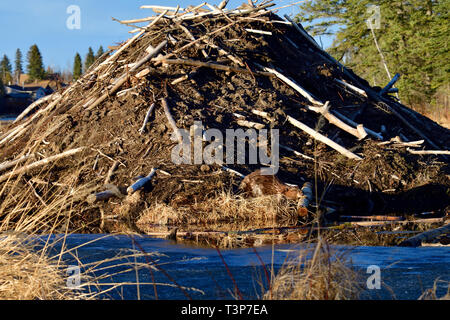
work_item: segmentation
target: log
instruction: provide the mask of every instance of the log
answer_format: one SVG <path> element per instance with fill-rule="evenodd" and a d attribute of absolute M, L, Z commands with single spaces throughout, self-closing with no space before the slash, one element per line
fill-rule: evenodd
<path fill-rule="evenodd" d="M 133 39 L 137 37 L 137 38 L 148 30 L 154 25 L 160 21 L 167 13 L 169 11 L 164 11 L 158 16 L 150 23 L 146 26 L 142 28 L 138 28 L 134 30 L 130 31 L 130 33 L 140 32 L 139 34 L 134 37 L 133 38 Z M 127 45 L 129 46 L 128 42 Z"/>
<path fill-rule="evenodd" d="M 450 223 L 447 223 L 447 224 L 441 227 L 421 233 L 406 240 L 405 240 L 399 244 L 400 246 L 415 247 L 421 246 L 423 242 L 432 241 L 439 237 L 440 236 L 446 234 L 450 234 Z"/>
<path fill-rule="evenodd" d="M 180 10 L 185 11 L 185 9 L 184 8 L 180 8 L 167 6 L 149 5 L 143 5 L 139 8 L 142 9 L 155 9 L 160 10 L 175 11 Z"/>
<path fill-rule="evenodd" d="M 127 188 L 127 192 L 129 196 L 130 195 L 134 193 L 144 187 L 147 183 L 151 181 L 155 174 L 156 174 L 157 170 L 156 168 L 152 168 L 151 173 L 150 171 L 149 175 L 144 178 L 140 179 L 133 184 Z"/>
<path fill-rule="evenodd" d="M 97 67 L 93 72 L 97 71 L 101 66 L 105 65 L 110 63 L 115 59 L 125 50 L 137 40 L 141 35 L 145 33 L 145 30 L 143 30 L 140 32 L 132 38 L 130 39 L 122 46 L 112 55 L 103 62 L 97 66 Z M 149 28 L 159 21 L 164 15 L 164 14 L 159 15 L 161 16 L 156 17 L 156 19 L 145 27 L 144 29 L 148 29 Z"/>
<path fill-rule="evenodd" d="M 351 159 L 358 160 L 362 160 L 362 158 L 343 147 L 335 142 L 319 133 L 301 122 L 290 116 L 287 116 L 287 119 L 291 124 L 305 132 L 317 140 L 324 143 L 337 151 L 342 154 Z"/>
<path fill-rule="evenodd" d="M 217 45 L 211 42 L 213 40 L 209 41 L 206 39 L 202 40 L 209 46 L 214 49 L 216 49 L 219 53 L 220 54 L 225 56 L 232 61 L 242 67 L 244 67 L 245 66 L 241 59 L 233 55 Z"/>
<path fill-rule="evenodd" d="M 176 79 L 171 82 L 171 85 L 175 85 L 184 81 L 188 80 L 189 78 L 189 76 L 187 75 L 183 75 L 185 76 L 182 76 Z"/>
<path fill-rule="evenodd" d="M 149 108 L 146 115 L 142 126 L 139 130 L 138 132 L 141 134 L 145 133 L 146 129 L 146 125 L 148 122 L 152 112 L 155 106 L 155 105 L 153 102 L 152 104 Z"/>
<path fill-rule="evenodd" d="M 225 8 L 228 3 L 229 0 L 222 0 L 220 4 L 218 5 L 218 9 L 219 9 L 221 10 Z"/>
<path fill-rule="evenodd" d="M 24 173 L 31 170 L 45 165 L 63 158 L 71 156 L 83 151 L 85 148 L 83 147 L 79 147 L 81 148 L 72 149 L 57 155 L 52 156 L 35 162 L 30 164 L 26 166 L 0 176 L 0 182 L 2 182 L 9 179 L 13 177 Z"/>
<path fill-rule="evenodd" d="M 342 120 L 352 126 L 358 127 L 361 124 L 358 124 L 352 120 L 340 113 L 335 111 L 330 111 L 331 113 L 335 115 Z M 384 140 L 383 136 L 381 134 L 374 131 L 365 127 L 364 128 L 365 132 L 375 138 L 379 140 Z"/>

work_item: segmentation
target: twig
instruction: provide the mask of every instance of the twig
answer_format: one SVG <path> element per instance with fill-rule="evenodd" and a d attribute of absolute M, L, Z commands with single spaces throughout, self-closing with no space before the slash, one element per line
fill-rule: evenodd
<path fill-rule="evenodd" d="M 152 112 L 155 106 L 155 105 L 153 102 L 152 104 L 149 108 L 146 115 L 142 126 L 139 130 L 140 135 L 141 134 L 145 133 L 146 129 L 146 126 L 148 122 Z"/>

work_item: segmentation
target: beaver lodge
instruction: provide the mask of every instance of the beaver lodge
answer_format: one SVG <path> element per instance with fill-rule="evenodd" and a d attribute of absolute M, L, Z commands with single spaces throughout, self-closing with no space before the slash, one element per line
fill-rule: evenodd
<path fill-rule="evenodd" d="M 228 10 L 224 2 L 218 7 L 205 3 L 185 8 L 143 6 L 157 13 L 149 18 L 118 22 L 133 28 L 131 38 L 107 52 L 77 81 L 67 88 L 35 102 L 11 124 L 0 129 L 0 212 L 2 229 L 36 232 L 133 232 L 223 245 L 260 245 L 272 240 L 298 242 L 321 229 L 332 241 L 395 244 L 419 231 L 445 224 L 449 201 L 449 131 L 400 103 L 391 93 L 395 79 L 384 88 L 373 87 L 321 49 L 301 25 L 275 14 L 277 7 L 270 1 Z M 216 129 L 225 135 L 227 129 L 279 129 L 279 142 L 269 149 L 279 148 L 279 170 L 277 176 L 262 176 L 255 171 L 264 166 L 260 164 L 175 164 L 171 156 L 183 129 L 189 130 L 195 123 L 201 122 L 200 130 Z M 211 143 L 205 138 L 199 143 L 204 147 Z M 227 150 L 225 143 L 216 150 Z"/>

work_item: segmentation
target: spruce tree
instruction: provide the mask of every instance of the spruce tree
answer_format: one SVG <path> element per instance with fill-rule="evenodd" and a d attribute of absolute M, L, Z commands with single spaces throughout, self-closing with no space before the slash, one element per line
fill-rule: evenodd
<path fill-rule="evenodd" d="M 16 51 L 15 62 L 15 66 L 14 73 L 15 81 L 18 83 L 20 79 L 20 75 L 23 73 L 22 58 L 22 54 L 19 48 Z"/>
<path fill-rule="evenodd" d="M 88 52 L 85 59 L 84 68 L 85 73 L 89 68 L 95 61 L 95 57 L 93 51 L 91 47 L 89 47 Z"/>
<path fill-rule="evenodd" d="M 301 11 L 297 18 L 302 22 L 313 35 L 334 35 L 335 39 L 332 45 L 328 50 L 335 58 L 342 61 L 362 77 L 383 87 L 389 80 L 378 51 L 375 45 L 372 33 L 366 22 L 371 14 L 367 9 L 373 4 L 379 6 L 381 15 L 381 22 L 380 29 L 373 30 L 387 63 L 391 76 L 399 72 L 402 76 L 401 80 L 396 84 L 400 91 L 400 97 L 405 103 L 418 105 L 431 102 L 438 88 L 448 85 L 450 77 L 450 57 L 448 49 L 448 36 L 450 32 L 449 17 L 449 0 L 411 0 L 406 2 L 398 0 L 381 0 L 377 1 L 367 0 L 314 0 L 300 5 Z"/>
<path fill-rule="evenodd" d="M 101 57 L 104 53 L 104 50 L 102 46 L 100 46 L 95 56 L 95 59 L 97 59 Z"/>
<path fill-rule="evenodd" d="M 7 84 L 12 81 L 12 70 L 9 58 L 8 58 L 5 54 L 0 62 L 0 78 L 2 79 L 3 83 Z"/>
<path fill-rule="evenodd" d="M 44 79 L 45 75 L 45 70 L 44 68 L 41 54 L 36 44 L 31 46 L 29 51 L 27 55 L 28 62 L 27 69 L 28 74 L 31 80 L 40 80 Z"/>
<path fill-rule="evenodd" d="M 73 72 L 73 80 L 75 81 L 79 79 L 82 74 L 82 63 L 81 56 L 78 54 L 80 53 L 76 53 L 74 61 Z"/>

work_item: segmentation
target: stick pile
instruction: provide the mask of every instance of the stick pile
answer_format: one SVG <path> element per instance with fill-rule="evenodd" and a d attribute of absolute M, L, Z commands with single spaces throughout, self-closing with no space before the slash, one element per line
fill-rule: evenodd
<path fill-rule="evenodd" d="M 446 165 L 450 138 L 449 131 L 401 104 L 389 92 L 389 84 L 381 90 L 372 87 L 321 49 L 299 23 L 276 16 L 277 6 L 270 1 L 228 9 L 224 0 L 218 7 L 206 3 L 187 7 L 143 6 L 143 10 L 153 10 L 155 14 L 143 19 L 117 21 L 132 28 L 130 39 L 106 53 L 78 80 L 66 89 L 33 104 L 0 134 L 0 185 L 25 175 L 27 179 L 52 164 L 46 179 L 58 179 L 58 171 L 79 171 L 84 165 L 90 170 L 81 170 L 81 180 L 97 186 L 98 192 L 105 192 L 104 181 L 122 187 L 124 196 L 135 192 L 149 180 L 155 186 L 146 201 L 186 202 L 208 196 L 223 183 L 224 176 L 236 177 L 223 167 L 193 165 L 177 166 L 171 160 L 171 151 L 176 143 L 169 138 L 173 132 L 181 139 L 179 129 L 188 129 L 196 121 L 201 121 L 206 129 L 218 129 L 225 134 L 226 129 L 275 128 L 280 130 L 281 176 L 296 184 L 312 181 L 315 168 L 319 168 L 323 182 L 334 180 L 344 187 L 381 192 L 387 190 L 404 191 L 417 185 L 420 172 L 410 168 L 396 174 L 388 153 L 399 161 L 414 162 L 414 169 L 421 160 L 437 168 L 430 179 L 442 177 L 442 168 Z M 257 165 L 227 165 L 230 170 L 242 175 L 257 169 Z M 118 192 L 107 192 L 107 197 L 91 195 L 89 204 L 112 198 Z M 388 169 L 382 171 L 374 160 L 381 157 Z M 109 170 L 114 163 L 114 174 L 110 175 Z M 367 173 L 373 169 L 373 177 Z"/>

